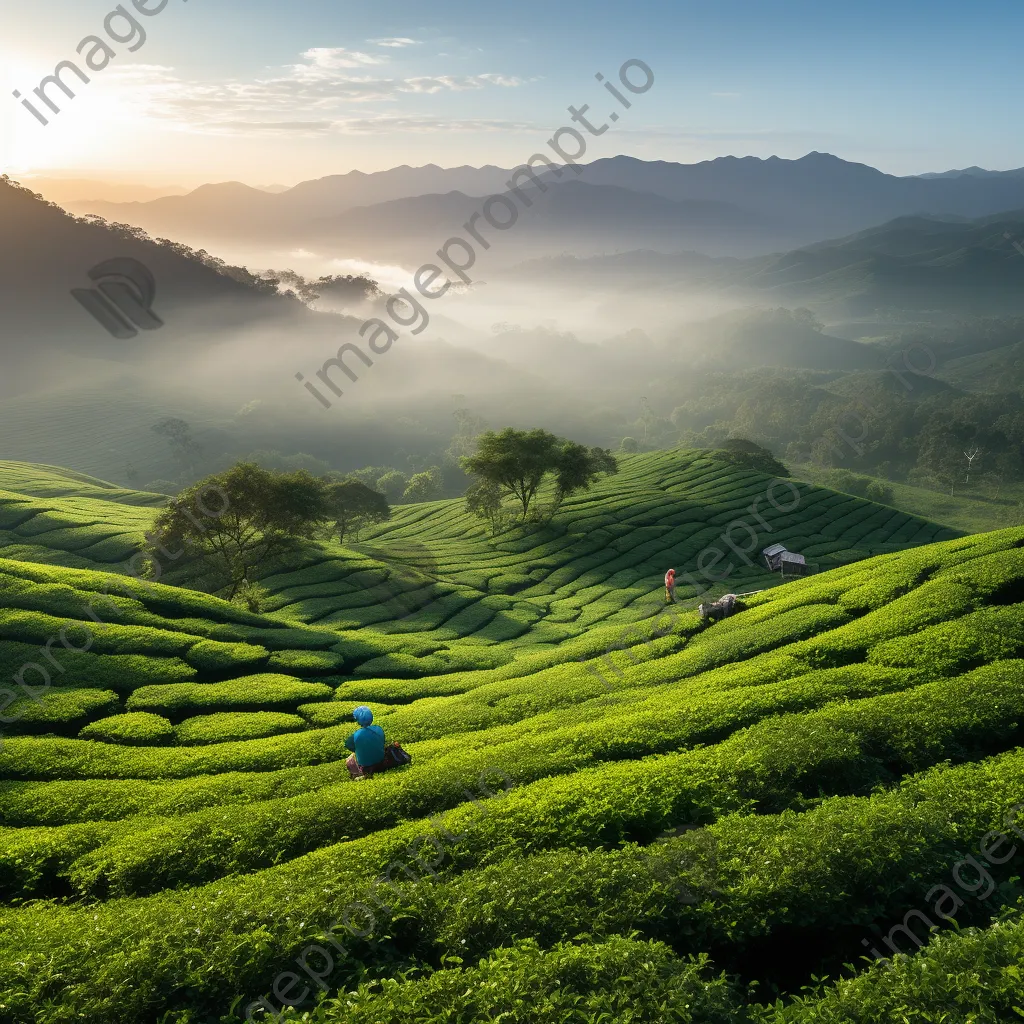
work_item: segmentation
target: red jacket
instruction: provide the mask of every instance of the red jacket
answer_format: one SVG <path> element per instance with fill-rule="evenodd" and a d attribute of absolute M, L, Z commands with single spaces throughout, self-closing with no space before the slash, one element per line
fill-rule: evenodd
<path fill-rule="evenodd" d="M 674 586 L 675 582 L 675 569 L 670 569 L 665 576 L 665 583 L 666 587 Z"/>

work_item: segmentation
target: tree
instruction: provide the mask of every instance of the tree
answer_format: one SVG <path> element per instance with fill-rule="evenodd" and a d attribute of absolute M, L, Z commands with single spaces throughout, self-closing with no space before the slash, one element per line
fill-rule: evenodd
<path fill-rule="evenodd" d="M 881 504 L 890 505 L 894 502 L 894 491 L 892 487 L 880 481 L 874 480 L 868 484 L 864 495 L 870 500 Z"/>
<path fill-rule="evenodd" d="M 328 490 L 328 510 L 333 523 L 333 532 L 337 534 L 340 543 L 344 545 L 346 534 L 358 535 L 359 531 L 368 525 L 385 522 L 391 518 L 391 512 L 386 496 L 358 480 L 351 478 L 329 485 Z"/>
<path fill-rule="evenodd" d="M 202 449 L 192 436 L 191 429 L 186 421 L 179 418 L 163 418 L 151 428 L 156 433 L 166 439 L 171 449 L 172 456 L 178 464 L 183 476 L 187 473 L 194 476 L 196 471 L 196 460 L 202 453 Z"/>
<path fill-rule="evenodd" d="M 938 431 L 926 440 L 918 457 L 918 467 L 944 487 L 949 487 L 950 497 L 954 494 L 956 484 L 964 478 L 964 463 L 958 438 L 949 431 Z"/>
<path fill-rule="evenodd" d="M 467 489 L 465 496 L 467 511 L 487 521 L 493 534 L 497 533 L 505 524 L 506 515 L 502 502 L 502 491 L 500 485 L 492 481 L 486 480 L 478 480 Z"/>
<path fill-rule="evenodd" d="M 637 439 L 631 436 L 625 436 L 620 443 L 620 449 L 623 453 L 630 454 L 635 453 L 639 451 L 639 445 Z"/>
<path fill-rule="evenodd" d="M 587 490 L 603 472 L 610 475 L 618 473 L 618 465 L 614 456 L 607 450 L 596 447 L 587 447 L 575 442 L 566 441 L 562 444 L 556 453 L 555 470 L 556 478 L 555 483 L 556 491 L 553 510 L 558 508 L 566 497 L 581 490 Z"/>
<path fill-rule="evenodd" d="M 255 569 L 265 568 L 302 539 L 314 539 L 329 516 L 325 483 L 305 471 L 274 473 L 251 463 L 240 463 L 225 472 L 205 478 L 172 498 L 156 519 L 153 533 L 148 537 L 152 551 L 186 550 L 208 563 L 227 580 L 228 599 L 233 599 L 240 589 L 254 582 Z"/>
<path fill-rule="evenodd" d="M 461 464 L 466 472 L 498 485 L 502 491 L 515 497 L 520 502 L 523 520 L 527 517 L 532 502 L 546 474 L 554 468 L 559 439 L 541 428 L 525 432 L 508 427 L 499 432 L 487 431 L 479 437 L 475 454 L 461 459 Z"/>
<path fill-rule="evenodd" d="M 389 471 L 391 467 L 375 466 L 369 466 L 343 474 L 337 473 L 333 474 L 332 478 L 339 481 L 350 479 L 354 479 L 359 481 L 369 487 L 376 488 L 376 483 L 379 478 Z"/>
<path fill-rule="evenodd" d="M 440 467 L 432 466 L 428 470 L 414 474 L 410 479 L 407 487 L 403 494 L 403 502 L 421 502 L 433 500 L 441 496 L 443 489 L 443 479 Z"/>
<path fill-rule="evenodd" d="M 378 478 L 376 482 L 376 490 L 385 495 L 389 502 L 397 502 L 401 497 L 409 483 L 408 476 L 396 470 L 391 470 Z"/>
<path fill-rule="evenodd" d="M 476 453 L 460 460 L 464 470 L 497 490 L 499 500 L 508 495 L 519 501 L 523 521 L 528 517 L 532 503 L 546 476 L 553 473 L 555 477 L 555 509 L 566 496 L 589 486 L 602 473 L 615 473 L 618 465 L 610 452 L 599 448 L 588 448 L 575 442 L 563 440 L 544 430 L 518 431 L 512 428 L 506 428 L 498 433 L 489 431 L 480 436 Z M 474 501 L 482 515 L 485 492 L 480 491 Z M 492 500 L 488 491 L 487 502 Z"/>

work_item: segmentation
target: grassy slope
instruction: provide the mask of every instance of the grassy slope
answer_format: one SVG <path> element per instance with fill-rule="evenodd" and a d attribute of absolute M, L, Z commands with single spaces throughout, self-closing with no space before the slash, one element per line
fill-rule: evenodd
<path fill-rule="evenodd" d="M 546 536 L 507 537 L 492 547 L 452 502 L 404 509 L 358 553 L 329 548 L 307 568 L 309 597 L 290 578 L 276 579 L 279 607 L 296 616 L 324 580 L 326 623 L 340 619 L 336 581 L 374 549 L 429 566 L 433 603 L 473 598 L 437 624 L 411 604 L 372 628 L 339 632 L 251 614 L 202 594 L 158 585 L 121 599 L 82 655 L 52 647 L 64 670 L 41 702 L 21 701 L 0 752 L 0 947 L 0 1021 L 73 1021 L 221 1020 L 234 999 L 269 991 L 276 973 L 429 828 L 427 817 L 445 810 L 454 840 L 440 868 L 440 885 L 404 887 L 399 926 L 381 946 L 355 942 L 332 981 L 343 983 L 358 959 L 386 971 L 460 952 L 468 968 L 500 943 L 537 940 L 543 949 L 587 931 L 609 942 L 630 935 L 674 946 L 654 985 L 679 1012 L 649 1020 L 743 1020 L 766 1013 L 685 959 L 710 948 L 719 967 L 789 987 L 862 952 L 858 939 L 898 921 L 999 818 L 1024 784 L 1019 725 L 1024 715 L 1024 529 L 957 539 L 884 554 L 763 592 L 737 617 L 702 631 L 696 614 L 681 606 L 658 632 L 621 632 L 646 600 L 659 609 L 655 569 L 715 537 L 763 489 L 766 481 L 674 453 L 629 460 L 622 474 L 569 506 Z M 7 677 L 41 658 L 40 648 L 120 578 L 92 571 L 0 560 L 0 658 Z M 581 985 L 592 1011 L 619 1014 L 630 983 L 604 963 L 625 958 L 641 973 L 669 955 L 639 943 L 572 967 L 525 947 L 493 967 L 500 991 L 534 987 L 526 1002 L 488 1003 L 474 1019 L 547 1020 L 558 987 Z M 822 558 L 928 540 L 941 528 L 826 491 L 808 491 L 794 515 L 769 518 L 779 536 Z M 416 756 L 414 768 L 354 786 L 341 765 L 348 710 L 364 699 Z M 362 997 L 365 1020 L 429 1019 L 464 990 L 454 978 Z M 70 519 L 69 503 L 88 500 L 101 528 L 130 539 L 129 507 L 97 498 L 49 497 L 57 518 Z M 515 785 L 482 820 L 463 790 L 500 769 Z M 852 995 L 835 990 L 792 1013 L 797 1020 L 858 1020 L 829 1014 Z M 856 998 L 899 1004 L 898 985 L 866 975 Z M 681 908 L 665 885 L 682 866 L 686 884 L 702 898 Z M 41 471 L 22 471 L 26 488 L 60 487 Z M 445 652 L 465 670 L 444 674 L 436 649 L 446 628 Z M 764 950 L 782 941 L 789 951 L 787 975 Z M 609 646 L 629 646 L 608 665 L 591 659 Z M 523 626 L 502 644 L 492 622 Z M 496 612 L 485 624 L 470 617 L 477 607 Z M 345 619 L 365 626 L 371 607 Z M 350 1020 L 344 1005 L 323 1019 Z M 82 625 L 65 635 L 84 647 Z"/>

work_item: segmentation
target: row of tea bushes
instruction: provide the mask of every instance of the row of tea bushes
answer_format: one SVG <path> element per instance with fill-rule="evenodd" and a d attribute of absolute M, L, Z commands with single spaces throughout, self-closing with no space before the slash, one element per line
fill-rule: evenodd
<path fill-rule="evenodd" d="M 631 1024 L 937 1024 L 1003 1024 L 1022 1019 L 1021 993 L 1024 958 L 1024 924 L 1018 911 L 984 929 L 941 932 L 917 953 L 869 966 L 856 977 L 818 985 L 816 992 L 768 1005 L 757 1003 L 757 989 L 747 992 L 709 964 L 705 956 L 678 957 L 666 944 L 615 937 L 602 942 L 560 943 L 546 950 L 530 939 L 496 951 L 477 963 L 462 966 L 462 957 L 449 957 L 446 967 L 421 977 L 376 979 L 343 991 L 304 1013 L 286 1008 L 281 1020 L 326 1024 L 378 1024 L 382 1022 L 458 1020 L 461 1024 L 586 1024 L 627 1021 Z"/>
<path fill-rule="evenodd" d="M 333 688 L 323 683 L 304 682 L 289 676 L 270 674 L 262 674 L 243 677 L 220 683 L 183 683 L 160 686 L 147 686 L 135 690 L 127 700 L 126 705 L 129 710 L 148 711 L 180 718 L 210 710 L 253 710 L 270 709 L 294 711 L 299 705 L 319 699 L 328 700 L 333 696 Z"/>
<path fill-rule="evenodd" d="M 372 793 L 347 783 L 283 802 L 252 803 L 243 808 L 219 808 L 158 822 L 136 817 L 99 832 L 83 824 L 50 830 L 42 844 L 39 829 L 26 838 L 14 833 L 1 847 L 11 886 L 23 877 L 45 887 L 50 870 L 78 890 L 96 895 L 137 895 L 186 884 L 195 885 L 234 872 L 249 872 L 346 838 L 394 826 L 405 817 L 422 818 L 457 805 L 464 797 L 459 783 L 486 770 L 503 772 L 520 787 L 511 801 L 564 806 L 555 836 L 547 825 L 506 822 L 508 833 L 494 839 L 489 856 L 552 845 L 617 841 L 685 823 L 707 822 L 733 810 L 778 811 L 818 795 L 857 793 L 944 759 L 960 760 L 1006 748 L 1017 735 L 1024 708 L 1024 661 L 991 666 L 961 679 L 933 683 L 905 692 L 834 704 L 814 713 L 772 717 L 715 746 L 644 762 L 646 773 L 632 761 L 573 772 L 596 759 L 593 743 L 567 729 L 552 734 L 543 754 L 534 749 L 532 739 L 435 758 L 408 772 L 382 776 Z M 604 805 L 611 817 L 600 826 L 585 809 L 596 788 L 614 792 L 617 779 L 623 796 Z M 663 737 L 645 729 L 627 730 L 615 743 L 646 755 Z M 47 870 L 35 868 L 32 848 L 46 849 Z M 55 859 L 48 851 L 58 846 L 66 834 L 68 857 Z M 95 849 L 79 840 L 82 833 L 96 838 Z M 33 890 L 14 889 L 23 898 Z M 617 748 L 596 755 L 616 756 Z M 592 737 L 600 743 L 606 728 Z"/>
<path fill-rule="evenodd" d="M 662 931 L 667 914 L 686 927 L 672 941 L 701 948 L 711 935 L 739 945 L 786 928 L 818 933 L 838 917 L 864 928 L 897 920 L 947 869 L 989 831 L 1004 828 L 1006 811 L 1018 802 L 1024 778 L 1024 754 L 1016 752 L 979 764 L 933 769 L 889 794 L 827 801 L 815 810 L 771 816 L 735 816 L 648 850 L 628 846 L 619 852 L 559 850 L 523 860 L 506 841 L 513 814 L 527 836 L 558 836 L 565 808 L 550 801 L 516 800 L 516 790 L 484 804 L 485 810 L 462 807 L 447 815 L 442 826 L 452 840 L 440 865 L 451 877 L 439 884 L 406 888 L 401 906 L 387 893 L 396 917 L 391 941 L 360 942 L 341 929 L 336 933 L 356 959 L 343 963 L 350 971 L 374 962 L 394 964 L 417 950 L 442 952 L 449 941 L 489 947 L 487 920 L 503 934 L 542 931 L 555 936 L 562 925 L 594 935 L 623 927 Z M 9 980 L 0 1022 L 15 1024 L 45 997 L 54 1020 L 76 1013 L 100 1024 L 137 1024 L 150 1020 L 171 992 L 183 993 L 200 1018 L 223 1015 L 233 1000 L 257 996 L 307 943 L 323 941 L 323 928 L 358 900 L 377 906 L 382 896 L 372 878 L 398 859 L 412 864 L 418 838 L 436 834 L 426 823 L 408 823 L 362 840 L 332 847 L 258 874 L 224 879 L 201 889 L 85 907 L 36 904 L 0 913 L 0 975 Z M 601 810 L 578 792 L 572 811 L 598 835 Z M 673 877 L 708 899 L 681 905 Z M 465 903 L 463 896 L 496 894 L 492 901 Z M 708 834 L 721 856 L 706 858 Z M 509 903 L 504 896 L 521 893 L 524 903 Z M 472 870 L 490 858 L 494 869 Z M 593 795 L 607 799 L 612 791 L 598 788 Z"/>

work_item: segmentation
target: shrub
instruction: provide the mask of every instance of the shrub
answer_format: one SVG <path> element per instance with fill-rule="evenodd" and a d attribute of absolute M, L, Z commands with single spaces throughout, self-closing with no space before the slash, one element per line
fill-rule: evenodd
<path fill-rule="evenodd" d="M 273 772 L 278 770 L 320 765 L 349 757 L 343 740 L 353 730 L 344 727 L 270 737 L 256 742 L 221 743 L 210 747 L 120 750 L 79 739 L 16 737 L 5 740 L 0 752 L 0 772 L 5 778 L 34 780 L 179 779 L 223 773 Z"/>
<path fill-rule="evenodd" d="M 894 500 L 894 489 L 889 485 L 876 480 L 872 480 L 865 489 L 864 496 L 870 500 L 882 504 L 891 505 Z"/>
<path fill-rule="evenodd" d="M 90 720 L 114 714 L 120 710 L 120 702 L 116 694 L 108 690 L 72 688 L 52 688 L 33 697 L 22 697 L 5 707 L 3 713 L 4 731 L 22 734 L 45 732 L 73 735 Z"/>
<path fill-rule="evenodd" d="M 350 701 L 336 701 L 329 703 L 320 703 L 300 705 L 297 709 L 297 713 L 303 717 L 310 725 L 320 728 L 342 725 L 347 725 L 353 722 L 353 717 L 352 713 L 355 705 Z M 372 709 L 376 720 L 380 719 L 383 713 L 379 705 L 373 705 Z"/>
<path fill-rule="evenodd" d="M 1015 734 L 1024 703 L 1020 688 L 1024 665 L 1015 663 L 909 691 L 762 721 L 710 748 L 688 751 L 639 765 L 614 759 L 678 748 L 681 741 L 722 735 L 744 712 L 758 716 L 756 707 L 745 709 L 741 694 L 729 701 L 720 719 L 692 723 L 682 714 L 670 728 L 656 712 L 620 718 L 614 733 L 600 720 L 545 733 L 540 752 L 535 734 L 523 729 L 516 743 L 497 736 L 478 749 L 462 750 L 454 743 L 421 761 L 414 772 L 389 774 L 375 781 L 373 802 L 352 786 L 329 787 L 291 800 L 200 813 L 164 823 L 132 822 L 100 838 L 103 845 L 93 853 L 79 843 L 60 871 L 92 894 L 143 894 L 174 885 L 195 884 L 232 872 L 247 872 L 331 841 L 393 826 L 405 815 L 427 816 L 455 805 L 465 796 L 459 781 L 499 770 L 525 787 L 508 799 L 518 807 L 477 854 L 491 860 L 547 845 L 592 845 L 657 832 L 680 822 L 704 822 L 735 810 L 779 811 L 817 793 L 868 793 L 872 786 L 945 757 L 960 759 L 995 749 Z M 830 672 L 839 685 L 804 699 L 823 701 L 855 683 L 860 672 Z M 51 845 L 61 846 L 57 831 L 50 834 Z M 594 800 L 600 800 L 602 820 L 596 817 Z"/>
<path fill-rule="evenodd" d="M 751 441 L 739 438 L 730 438 L 724 442 L 721 448 L 713 452 L 713 457 L 743 468 L 750 469 L 777 478 L 787 478 L 791 475 L 789 470 L 766 448 Z"/>
<path fill-rule="evenodd" d="M 267 661 L 269 653 L 264 647 L 242 643 L 225 643 L 212 640 L 203 640 L 191 647 L 186 656 L 186 661 L 201 671 L 212 673 L 249 670 L 259 667 Z"/>
<path fill-rule="evenodd" d="M 372 1024 L 407 1021 L 450 1020 L 465 1024 L 549 1024 L 553 1022 L 628 1021 L 632 1024 L 742 1024 L 749 1019 L 739 993 L 724 975 L 715 976 L 706 957 L 678 959 L 666 945 L 615 937 L 603 943 L 582 945 L 560 944 L 547 951 L 530 941 L 497 951 L 474 966 L 444 969 L 407 983 L 397 979 L 366 983 L 318 1006 L 310 1016 L 301 1018 L 316 1024 Z M 299 1012 L 288 1012 L 281 1020 L 300 1020 Z M 448 962 L 460 963 L 458 956 Z"/>
<path fill-rule="evenodd" d="M 287 650 L 272 653 L 267 663 L 267 669 L 295 675 L 318 675 L 340 671 L 344 665 L 344 658 L 339 654 L 328 651 L 301 651 Z"/>
<path fill-rule="evenodd" d="M 192 712 L 222 708 L 228 710 L 258 710 L 270 708 L 294 710 L 298 705 L 318 699 L 330 699 L 333 693 L 331 688 L 323 684 L 302 682 L 289 676 L 268 674 L 237 678 L 228 682 L 204 684 L 189 683 L 142 687 L 131 695 L 126 703 L 129 710 L 143 710 L 165 712 L 182 718 Z"/>
<path fill-rule="evenodd" d="M 178 743 L 185 745 L 200 745 L 257 739 L 306 729 L 306 722 L 298 716 L 279 712 L 261 712 L 247 713 L 228 712 L 190 718 L 178 725 L 174 731 Z"/>
<path fill-rule="evenodd" d="M 79 734 L 80 738 L 134 746 L 143 745 L 147 746 L 164 744 L 170 742 L 174 735 L 174 729 L 168 720 L 155 714 L 136 712 L 112 716 L 85 726 Z"/>
<path fill-rule="evenodd" d="M 272 597 L 272 593 L 260 584 L 245 579 L 240 585 L 234 596 L 233 601 L 246 607 L 250 612 L 259 613 L 263 611 Z"/>
<path fill-rule="evenodd" d="M 947 1021 L 1007 1022 L 1022 1019 L 1020 966 L 1024 959 L 1024 925 L 1019 910 L 983 930 L 972 929 L 956 932 L 939 932 L 913 956 L 888 959 L 883 963 L 873 963 L 857 977 L 845 979 L 832 986 L 819 985 L 813 994 L 797 996 L 790 1006 L 763 1007 L 756 1016 L 766 1024 L 845 1024 L 854 1022 Z"/>
<path fill-rule="evenodd" d="M 77 687 L 92 687 L 111 690 L 119 694 L 128 694 L 138 686 L 182 682 L 196 678 L 196 670 L 178 658 L 152 657 L 142 655 L 78 653 L 57 647 L 53 651 L 54 657 L 64 672 L 60 672 L 42 658 L 39 646 L 14 642 L 5 642 L 0 645 L 0 673 L 9 678 L 20 672 L 27 665 L 41 665 L 46 675 L 41 677 L 35 670 L 24 674 L 28 685 L 35 688 L 66 678 L 73 679 Z"/>

